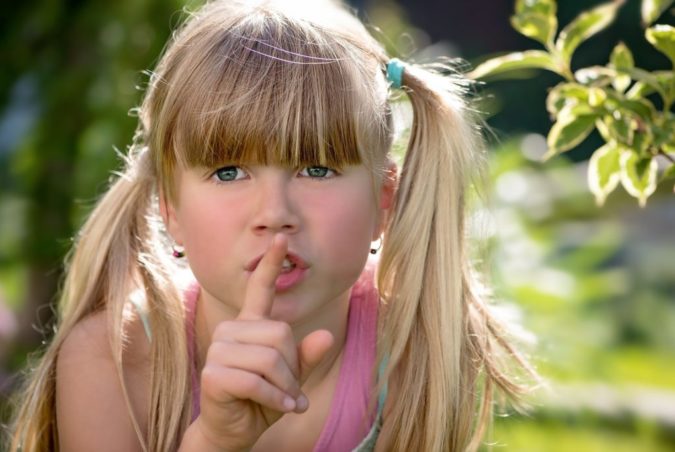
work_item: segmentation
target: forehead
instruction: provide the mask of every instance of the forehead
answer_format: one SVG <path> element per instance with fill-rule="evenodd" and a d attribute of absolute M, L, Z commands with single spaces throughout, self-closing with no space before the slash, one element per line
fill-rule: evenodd
<path fill-rule="evenodd" d="M 336 57 L 322 56 L 332 54 L 328 42 L 309 45 L 306 41 L 290 40 L 283 43 L 289 50 L 268 44 L 267 39 L 235 36 L 228 36 L 213 53 L 215 57 L 200 67 L 200 73 L 195 72 L 188 85 L 194 86 L 186 95 L 175 121 L 175 148 L 178 153 L 177 157 L 189 166 L 200 164 L 210 165 L 227 161 L 245 161 L 264 164 L 296 165 L 310 162 L 335 165 L 361 163 L 358 134 L 360 114 L 372 106 L 363 105 L 356 73 L 352 74 L 348 63 Z M 377 123 L 369 126 L 377 129 Z"/>

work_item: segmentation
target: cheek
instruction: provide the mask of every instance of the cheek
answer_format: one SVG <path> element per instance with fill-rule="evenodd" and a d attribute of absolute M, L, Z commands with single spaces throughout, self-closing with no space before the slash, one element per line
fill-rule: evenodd
<path fill-rule="evenodd" d="M 330 249 L 331 258 L 338 259 L 353 260 L 360 257 L 368 251 L 376 219 L 376 212 L 374 201 L 363 195 L 364 191 L 360 190 L 350 190 L 325 196 L 317 203 L 318 223 L 319 230 L 317 233 L 321 235 L 323 241 Z"/>
<path fill-rule="evenodd" d="M 239 210 L 243 208 L 241 203 L 229 203 L 227 208 L 218 208 L 223 204 L 217 200 L 212 199 L 203 193 L 200 197 L 193 197 L 193 201 L 184 204 L 178 216 L 184 236 L 184 245 L 192 266 L 200 266 L 200 261 L 205 261 L 207 266 L 218 261 L 218 256 L 222 257 L 222 253 L 231 250 L 232 243 L 238 220 L 241 216 Z"/>

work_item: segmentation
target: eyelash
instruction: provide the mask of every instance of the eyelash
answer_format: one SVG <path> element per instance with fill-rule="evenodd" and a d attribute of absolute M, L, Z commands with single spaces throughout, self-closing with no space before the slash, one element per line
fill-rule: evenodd
<path fill-rule="evenodd" d="M 229 165 L 231 166 L 226 166 L 216 169 L 211 175 L 210 179 L 216 183 L 224 184 L 227 183 L 242 179 L 241 178 L 237 179 L 237 178 L 230 180 L 221 180 L 218 176 L 219 172 L 226 170 L 230 170 L 234 169 L 238 173 L 235 177 L 239 175 L 240 171 L 241 173 L 245 172 L 239 166 Z"/>
<path fill-rule="evenodd" d="M 307 173 L 302 175 L 304 177 L 308 177 L 314 179 L 320 180 L 324 180 L 332 178 L 339 175 L 338 171 L 334 169 L 324 166 L 316 165 L 314 166 L 308 166 L 301 169 L 299 173 L 305 172 L 305 170 L 315 169 L 319 169 L 326 170 L 327 174 L 322 177 L 315 177 L 311 176 Z"/>
<path fill-rule="evenodd" d="M 238 177 L 241 172 L 245 174 L 245 170 L 242 167 L 234 165 L 229 165 L 217 169 L 211 174 L 210 179 L 214 182 L 220 184 L 225 184 L 237 181 L 243 179 L 242 177 Z M 341 174 L 337 170 L 327 167 L 319 165 L 310 166 L 304 167 L 298 171 L 301 176 L 320 181 L 330 179 Z M 219 172 L 224 170 L 233 170 L 238 171 L 234 179 L 228 180 L 221 180 L 218 176 Z M 322 177 L 314 177 L 308 174 L 307 170 L 317 168 L 326 170 L 326 174 Z M 300 174 L 304 172 L 305 174 Z"/>

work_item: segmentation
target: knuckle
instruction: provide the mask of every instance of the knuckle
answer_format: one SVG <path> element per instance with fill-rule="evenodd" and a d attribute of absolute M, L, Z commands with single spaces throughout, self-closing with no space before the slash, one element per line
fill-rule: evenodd
<path fill-rule="evenodd" d="M 277 369 L 281 367 L 282 363 L 282 358 L 280 354 L 277 350 L 271 349 L 267 349 L 261 353 L 260 359 L 263 365 L 267 369 Z"/>
<path fill-rule="evenodd" d="M 283 342 L 292 339 L 292 330 L 289 324 L 282 322 L 271 322 L 270 330 L 270 334 L 279 342 Z"/>
<path fill-rule="evenodd" d="M 201 375 L 201 379 L 202 391 L 211 394 L 219 392 L 218 390 L 224 379 L 222 378 L 220 370 L 217 366 L 206 364 L 202 370 Z"/>
<path fill-rule="evenodd" d="M 220 357 L 227 355 L 227 350 L 228 344 L 220 342 L 212 342 L 209 347 L 207 351 L 206 358 L 206 363 L 213 363 L 218 362 Z"/>
<path fill-rule="evenodd" d="M 213 340 L 220 339 L 228 338 L 232 336 L 233 331 L 234 327 L 234 322 L 230 321 L 221 321 L 215 328 L 213 334 Z"/>
<path fill-rule="evenodd" d="M 255 395 L 260 393 L 263 389 L 263 381 L 259 376 L 255 375 L 245 375 L 238 383 L 239 389 L 242 395 L 244 395 L 247 397 L 251 397 Z"/>

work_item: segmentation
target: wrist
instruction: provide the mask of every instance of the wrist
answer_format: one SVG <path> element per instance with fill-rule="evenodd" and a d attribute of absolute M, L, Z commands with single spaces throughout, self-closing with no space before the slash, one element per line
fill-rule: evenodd
<path fill-rule="evenodd" d="M 193 451 L 206 452 L 248 452 L 250 448 L 222 447 L 222 441 L 215 442 L 204 430 L 204 427 L 199 417 L 187 428 L 183 436 L 178 452 L 189 452 Z"/>

